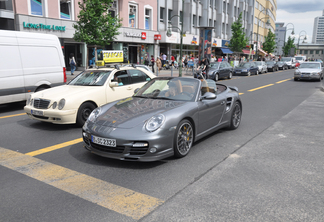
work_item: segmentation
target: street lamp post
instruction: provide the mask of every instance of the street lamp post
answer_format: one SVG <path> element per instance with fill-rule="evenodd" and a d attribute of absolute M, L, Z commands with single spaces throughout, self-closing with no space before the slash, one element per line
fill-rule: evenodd
<path fill-rule="evenodd" d="M 305 36 L 304 39 L 305 40 L 307 40 L 307 36 L 306 38 L 307 34 L 306 31 L 302 30 L 299 34 L 298 43 L 297 48 L 298 54 L 300 54 L 299 51 L 299 44 L 300 38 L 301 36 Z M 306 35 L 301 35 L 302 32 L 306 33 L 304 34 Z"/>
<path fill-rule="evenodd" d="M 259 18 L 259 17 L 261 13 L 262 12 L 267 10 L 265 9 L 264 9 L 260 11 L 257 18 L 259 19 L 257 26 L 257 37 L 256 52 L 256 57 L 258 57 L 258 46 L 259 32 L 259 22 L 263 19 L 267 18 L 267 16 L 260 19 Z M 271 20 L 267 19 L 266 25 L 270 25 L 270 21 Z"/>
<path fill-rule="evenodd" d="M 182 75 L 182 57 L 183 41 L 183 19 L 184 15 L 183 17 L 184 11 L 184 0 L 182 0 L 182 16 L 176 15 L 172 16 L 170 19 L 170 20 L 174 17 L 179 17 L 180 19 L 181 25 L 181 29 L 178 28 L 179 27 L 174 27 L 171 25 L 172 26 L 168 26 L 167 35 L 169 38 L 172 35 L 171 28 L 172 27 L 172 28 L 176 28 L 180 31 L 180 53 L 179 70 L 179 77 L 183 76 Z"/>

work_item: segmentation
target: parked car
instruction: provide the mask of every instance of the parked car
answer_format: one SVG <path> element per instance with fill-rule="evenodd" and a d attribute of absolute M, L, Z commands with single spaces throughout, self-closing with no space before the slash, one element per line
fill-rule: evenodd
<path fill-rule="evenodd" d="M 72 124 L 76 123 L 80 126 L 82 126 L 89 116 L 93 109 L 104 104 L 133 95 L 135 89 L 140 87 L 156 76 L 152 73 L 142 68 L 130 67 L 121 67 L 117 66 L 114 68 L 105 67 L 101 68 L 93 68 L 85 71 L 79 74 L 66 85 L 56 87 L 32 94 L 28 99 L 25 107 L 24 108 L 25 111 L 31 119 L 58 124 Z"/>
<path fill-rule="evenodd" d="M 208 78 L 211 79 L 215 80 L 216 82 L 220 79 L 222 78 L 226 78 L 231 79 L 233 75 L 233 68 L 228 62 L 222 61 L 224 62 L 214 62 L 210 63 L 209 68 L 208 74 Z"/>
<path fill-rule="evenodd" d="M 266 72 L 268 71 L 266 63 L 263 61 L 257 61 L 253 62 L 258 66 L 258 71 L 260 74 L 264 73 L 268 73 Z"/>
<path fill-rule="evenodd" d="M 295 68 L 296 63 L 296 59 L 293 57 L 282 57 L 281 60 L 282 61 L 286 63 L 289 69 Z"/>
<path fill-rule="evenodd" d="M 295 81 L 300 80 L 314 80 L 321 81 L 319 80 L 323 79 L 323 68 L 322 63 L 318 62 L 303 62 L 297 69 L 294 73 L 294 79 Z"/>
<path fill-rule="evenodd" d="M 271 61 L 266 61 L 267 69 L 268 71 L 272 71 L 273 72 L 278 71 L 279 67 L 278 69 L 278 65 L 276 61 L 275 61 L 269 60 Z"/>
<path fill-rule="evenodd" d="M 221 128 L 236 129 L 240 126 L 242 111 L 242 103 L 239 96 L 237 88 L 218 84 L 214 80 L 208 79 L 202 81 L 194 78 L 178 77 L 156 77 L 146 84 L 131 97 L 104 105 L 95 109 L 91 114 L 82 129 L 82 135 L 85 146 L 91 153 L 105 157 L 130 161 L 154 161 L 167 158 L 171 156 L 180 157 L 186 156 L 192 148 L 194 142 Z"/>
<path fill-rule="evenodd" d="M 288 69 L 288 65 L 284 62 L 282 61 L 278 61 L 277 63 L 279 71 L 280 70 L 287 70 Z"/>
<path fill-rule="evenodd" d="M 240 63 L 239 66 L 235 67 L 234 70 L 233 74 L 236 75 L 245 75 L 249 76 L 253 74 L 256 75 L 260 74 L 259 73 L 258 66 L 254 63 L 256 62 L 246 62 L 244 63 Z"/>

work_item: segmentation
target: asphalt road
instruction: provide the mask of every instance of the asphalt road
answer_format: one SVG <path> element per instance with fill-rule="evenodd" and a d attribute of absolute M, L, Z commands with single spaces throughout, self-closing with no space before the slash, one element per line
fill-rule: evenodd
<path fill-rule="evenodd" d="M 293 70 L 288 70 L 248 77 L 237 77 L 219 82 L 225 84 L 239 87 L 243 104 L 242 124 L 236 131 L 221 130 L 195 143 L 189 155 L 181 159 L 172 158 L 151 163 L 124 162 L 95 156 L 86 151 L 80 141 L 82 131 L 74 125 L 56 125 L 30 120 L 23 112 L 23 104 L 0 105 L 0 194 L 1 198 L 0 209 L 1 220 L 8 221 L 198 221 L 321 221 L 323 217 L 323 185 L 322 165 L 320 159 L 324 152 L 319 149 L 324 143 L 321 125 L 312 129 L 314 123 L 318 125 L 324 121 L 320 111 L 323 110 L 324 94 L 320 90 L 321 82 L 293 82 Z M 307 153 L 304 148 L 311 148 L 311 153 Z"/>

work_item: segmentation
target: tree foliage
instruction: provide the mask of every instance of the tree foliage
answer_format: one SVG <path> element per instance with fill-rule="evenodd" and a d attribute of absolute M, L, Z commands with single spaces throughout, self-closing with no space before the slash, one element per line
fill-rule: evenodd
<path fill-rule="evenodd" d="M 283 51 L 285 56 L 288 56 L 290 53 L 291 48 L 295 48 L 296 50 L 296 45 L 295 47 L 294 42 L 295 38 L 291 38 L 289 35 L 287 42 L 284 44 Z"/>
<path fill-rule="evenodd" d="M 242 52 L 242 48 L 243 50 L 248 44 L 248 39 L 245 34 L 242 25 L 242 14 L 241 12 L 237 20 L 233 23 L 232 22 L 231 28 L 232 32 L 232 36 L 230 40 L 229 48 L 234 52 Z"/>
<path fill-rule="evenodd" d="M 78 3 L 81 10 L 78 16 L 78 21 L 73 26 L 75 29 L 74 39 L 77 41 L 81 41 L 86 43 L 89 45 L 102 45 L 100 46 L 108 45 L 117 38 L 115 36 L 119 34 L 118 30 L 121 26 L 120 19 L 116 17 L 112 17 L 108 12 L 112 5 L 113 0 L 83 0 Z"/>
<path fill-rule="evenodd" d="M 269 53 L 275 52 L 274 51 L 275 47 L 276 49 L 275 35 L 269 28 L 268 34 L 265 38 L 265 40 L 263 44 L 263 50 Z"/>

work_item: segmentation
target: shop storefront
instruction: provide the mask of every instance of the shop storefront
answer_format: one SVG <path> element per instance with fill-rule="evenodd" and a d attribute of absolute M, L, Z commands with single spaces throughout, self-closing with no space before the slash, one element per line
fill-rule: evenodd
<path fill-rule="evenodd" d="M 86 44 L 81 42 L 77 42 L 73 39 L 74 31 L 73 25 L 73 21 L 69 20 L 55 19 L 42 17 L 23 15 L 17 15 L 17 31 L 32 32 L 48 34 L 52 34 L 58 36 L 59 40 L 60 40 L 67 70 L 70 70 L 69 61 L 69 54 L 73 53 L 77 63 L 77 70 L 84 70 L 86 65 Z"/>

